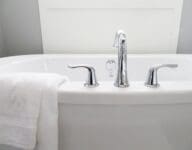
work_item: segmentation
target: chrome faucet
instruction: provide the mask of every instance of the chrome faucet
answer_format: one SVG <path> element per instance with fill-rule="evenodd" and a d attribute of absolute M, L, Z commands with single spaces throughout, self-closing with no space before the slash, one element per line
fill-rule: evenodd
<path fill-rule="evenodd" d="M 157 88 L 161 85 L 158 83 L 158 77 L 157 73 L 160 68 L 168 67 L 169 68 L 176 68 L 179 66 L 176 64 L 164 64 L 160 65 L 157 65 L 153 67 L 150 68 L 148 72 L 147 78 L 145 84 L 145 86 L 153 88 Z"/>
<path fill-rule="evenodd" d="M 68 65 L 68 67 L 72 69 L 79 68 L 84 68 L 88 70 L 88 77 L 86 83 L 83 85 L 86 87 L 93 88 L 99 86 L 99 83 L 97 82 L 96 73 L 94 72 L 96 72 L 94 68 L 95 67 L 84 65 L 75 65 L 71 66 L 73 65 Z"/>
<path fill-rule="evenodd" d="M 116 87 L 125 88 L 129 86 L 127 74 L 127 48 L 126 35 L 123 30 L 118 30 L 115 36 L 115 39 L 113 47 L 119 48 L 118 49 L 118 61 L 117 76 L 114 84 Z"/>

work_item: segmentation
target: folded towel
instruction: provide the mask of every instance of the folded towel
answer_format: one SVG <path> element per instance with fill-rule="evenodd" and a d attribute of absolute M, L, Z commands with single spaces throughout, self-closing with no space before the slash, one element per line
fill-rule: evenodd
<path fill-rule="evenodd" d="M 56 74 L 32 73 L 15 73 L 13 74 L 4 74 L 0 75 L 0 144 L 8 145 L 19 148 L 23 149 L 32 150 L 35 148 L 37 150 L 58 150 L 58 113 L 57 90 L 58 86 L 63 83 L 67 79 L 64 77 Z"/>

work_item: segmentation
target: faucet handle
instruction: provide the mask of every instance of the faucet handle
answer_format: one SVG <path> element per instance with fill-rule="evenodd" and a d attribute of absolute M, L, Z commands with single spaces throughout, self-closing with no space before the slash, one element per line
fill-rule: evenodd
<path fill-rule="evenodd" d="M 176 64 L 161 64 L 163 65 L 158 65 L 150 68 L 148 72 L 147 79 L 145 83 L 145 86 L 149 87 L 156 88 L 160 86 L 158 82 L 158 78 L 157 71 L 161 68 L 167 67 L 170 68 L 176 68 L 179 66 Z"/>
<path fill-rule="evenodd" d="M 166 67 L 171 68 L 177 68 L 178 66 L 178 64 L 159 64 L 161 65 L 157 65 L 153 67 L 151 67 L 151 69 L 155 69 L 158 70 L 158 69 Z"/>
<path fill-rule="evenodd" d="M 82 65 L 77 65 L 71 66 L 73 65 L 68 65 L 68 67 L 72 69 L 79 68 L 84 68 L 88 70 L 88 77 L 86 83 L 83 85 L 86 87 L 92 87 L 90 88 L 94 87 L 97 87 L 99 84 L 97 81 L 96 75 L 94 67 L 90 66 Z"/>

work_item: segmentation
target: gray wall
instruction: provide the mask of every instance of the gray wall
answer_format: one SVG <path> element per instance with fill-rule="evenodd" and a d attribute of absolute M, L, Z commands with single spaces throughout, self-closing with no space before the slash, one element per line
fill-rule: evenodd
<path fill-rule="evenodd" d="M 40 22 L 38 6 L 38 0 L 0 0 L 0 16 L 1 14 L 0 23 L 1 23 L 0 28 L 0 56 L 4 55 L 12 55 L 31 54 L 42 53 L 42 42 L 40 26 Z M 178 47 L 178 53 L 192 53 L 192 0 L 184 0 L 184 5 L 181 23 L 181 27 L 179 40 Z M 3 34 L 3 39 L 1 38 Z"/>
<path fill-rule="evenodd" d="M 2 27 L 1 23 L 2 25 L 1 18 L 1 0 L 0 2 L 0 57 L 4 56 L 4 45 L 3 38 Z"/>
<path fill-rule="evenodd" d="M 11 55 L 31 54 L 42 53 L 42 42 L 41 37 L 40 22 L 38 6 L 38 0 L 0 0 L 1 2 L 1 17 L 4 43 L 4 47 L 6 51 L 8 56 Z"/>
<path fill-rule="evenodd" d="M 192 53 L 192 0 L 184 0 L 184 3 L 183 10 L 181 23 L 180 34 L 178 46 L 178 53 Z"/>
<path fill-rule="evenodd" d="M 4 48 L 3 41 L 3 36 L 1 26 L 1 21 L 0 24 L 0 57 L 4 56 L 3 52 Z"/>

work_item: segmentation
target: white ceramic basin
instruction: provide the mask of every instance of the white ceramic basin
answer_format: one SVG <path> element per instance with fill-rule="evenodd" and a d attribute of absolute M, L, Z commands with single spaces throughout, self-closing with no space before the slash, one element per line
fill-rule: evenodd
<path fill-rule="evenodd" d="M 53 72 L 69 76 L 70 81 L 60 87 L 58 96 L 59 98 L 59 138 L 60 150 L 192 150 L 192 59 L 192 55 L 128 55 L 128 75 L 130 83 L 130 87 L 125 89 L 120 89 L 113 86 L 114 78 L 109 76 L 109 72 L 106 68 L 106 61 L 110 59 L 116 59 L 116 55 L 37 55 L 33 56 L 22 56 L 6 58 L 0 60 L 0 73 L 15 72 Z M 159 71 L 159 82 L 161 86 L 156 89 L 144 87 L 144 83 L 149 67 L 158 64 L 163 64 L 172 63 L 179 65 L 178 69 L 171 69 L 165 68 Z M 66 67 L 69 64 L 87 64 L 95 66 L 100 86 L 96 88 L 85 88 L 83 84 L 87 76 L 86 70 L 80 69 L 72 70 Z"/>

